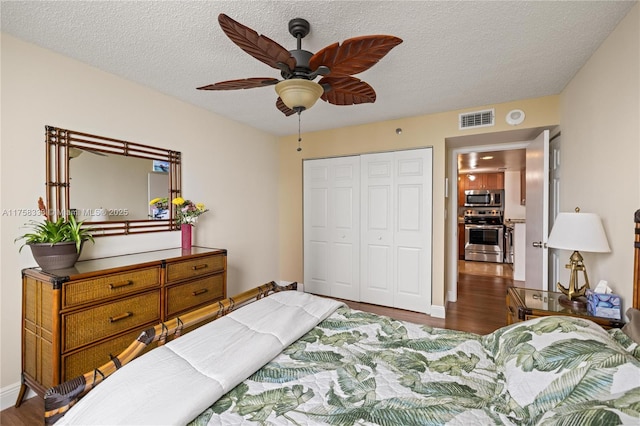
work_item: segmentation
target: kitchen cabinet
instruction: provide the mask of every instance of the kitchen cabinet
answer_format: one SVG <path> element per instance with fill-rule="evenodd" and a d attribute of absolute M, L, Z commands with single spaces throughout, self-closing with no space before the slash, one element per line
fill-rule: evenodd
<path fill-rule="evenodd" d="M 459 175 L 458 178 L 458 204 L 459 208 L 464 206 L 465 198 L 465 194 L 464 192 L 466 189 L 465 183 L 466 175 Z"/>
<path fill-rule="evenodd" d="M 463 222 L 459 222 L 458 225 L 458 250 L 459 260 L 464 260 L 465 256 L 465 225 Z"/>
<path fill-rule="evenodd" d="M 479 174 L 467 174 L 463 175 L 462 183 L 464 181 L 465 190 L 483 189 L 504 189 L 504 173 L 481 173 Z M 470 176 L 475 176 L 474 180 L 470 179 Z"/>

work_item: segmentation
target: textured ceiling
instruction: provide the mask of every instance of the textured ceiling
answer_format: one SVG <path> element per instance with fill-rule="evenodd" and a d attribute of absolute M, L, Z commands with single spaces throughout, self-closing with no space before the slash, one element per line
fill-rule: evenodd
<path fill-rule="evenodd" d="M 196 87 L 220 81 L 252 77 L 280 78 L 278 72 L 246 54 L 227 38 L 217 24 L 217 15 L 223 13 L 290 49 L 295 49 L 295 40 L 288 32 L 288 21 L 297 16 L 311 22 L 311 32 L 303 41 L 302 48 L 314 52 L 331 43 L 360 35 L 389 34 L 403 38 L 403 42 L 372 68 L 357 76 L 371 85 L 377 92 L 377 103 L 352 106 L 335 106 L 321 101 L 301 115 L 303 132 L 314 131 L 555 94 L 559 93 L 636 2 L 628 1 L 316 1 L 1 1 L 1 31 L 158 90 L 171 96 L 275 135 L 295 134 L 299 126 L 296 116 L 286 117 L 275 108 L 276 93 L 272 87 L 220 92 L 197 91 Z"/>

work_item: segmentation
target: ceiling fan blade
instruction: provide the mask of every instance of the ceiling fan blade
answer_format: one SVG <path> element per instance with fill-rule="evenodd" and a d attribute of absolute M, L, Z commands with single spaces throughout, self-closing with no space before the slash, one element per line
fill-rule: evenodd
<path fill-rule="evenodd" d="M 325 91 L 321 98 L 325 101 L 335 105 L 351 105 L 365 103 L 373 103 L 376 99 L 376 94 L 374 90 L 369 84 L 354 77 L 348 76 L 340 76 L 336 77 L 325 77 L 320 80 L 318 84 L 325 85 L 329 85 L 332 89 Z"/>
<path fill-rule="evenodd" d="M 276 102 L 276 107 L 287 116 L 289 116 L 295 114 L 295 111 L 286 106 L 280 97 L 279 96 Z"/>
<path fill-rule="evenodd" d="M 199 90 L 228 90 L 247 89 L 267 86 L 276 84 L 280 81 L 278 79 L 270 78 L 249 78 L 247 79 L 242 79 L 226 81 L 220 82 L 196 88 Z"/>
<path fill-rule="evenodd" d="M 368 69 L 374 65 L 388 53 L 393 48 L 403 42 L 400 38 L 388 35 L 371 35 L 352 38 L 346 40 L 341 44 L 335 43 L 322 49 L 312 56 L 310 60 L 310 70 L 317 70 L 319 66 L 325 66 L 331 69 L 330 75 L 351 75 L 360 73 Z"/>
<path fill-rule="evenodd" d="M 219 23 L 222 29 L 229 38 L 244 51 L 250 55 L 273 68 L 281 70 L 277 63 L 285 63 L 291 71 L 295 68 L 296 62 L 289 51 L 277 43 L 265 36 L 256 34 L 257 32 L 235 21 L 224 14 L 220 14 L 218 18 Z"/>

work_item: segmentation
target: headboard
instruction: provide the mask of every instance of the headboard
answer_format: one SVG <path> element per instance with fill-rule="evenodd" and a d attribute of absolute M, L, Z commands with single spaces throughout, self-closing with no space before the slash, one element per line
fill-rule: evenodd
<path fill-rule="evenodd" d="M 634 213 L 635 228 L 634 251 L 634 258 L 633 299 L 633 307 L 640 310 L 640 209 Z"/>

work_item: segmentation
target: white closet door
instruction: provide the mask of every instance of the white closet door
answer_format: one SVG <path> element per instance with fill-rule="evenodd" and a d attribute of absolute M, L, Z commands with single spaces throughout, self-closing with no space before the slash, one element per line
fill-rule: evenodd
<path fill-rule="evenodd" d="M 429 148 L 388 153 L 363 155 L 361 161 L 362 214 L 361 219 L 361 300 L 365 302 L 429 313 L 431 304 L 431 257 L 432 195 L 432 150 Z"/>
<path fill-rule="evenodd" d="M 359 266 L 360 166 L 359 157 L 343 157 L 337 158 L 305 161 L 303 166 L 304 176 L 304 283 L 306 291 L 313 293 L 351 300 L 359 300 Z"/>
<path fill-rule="evenodd" d="M 431 251 L 432 241 L 431 233 L 432 223 L 432 149 L 423 149 L 394 152 L 395 168 L 395 190 L 394 203 L 395 207 L 394 258 L 395 284 L 394 307 L 420 312 L 430 313 L 431 301 L 431 264 L 432 255 Z"/>
<path fill-rule="evenodd" d="M 394 306 L 393 263 L 393 224 L 394 220 L 393 197 L 393 153 L 383 153 L 379 154 L 361 155 L 361 195 L 362 203 L 361 226 L 361 301 L 386 306 Z"/>

